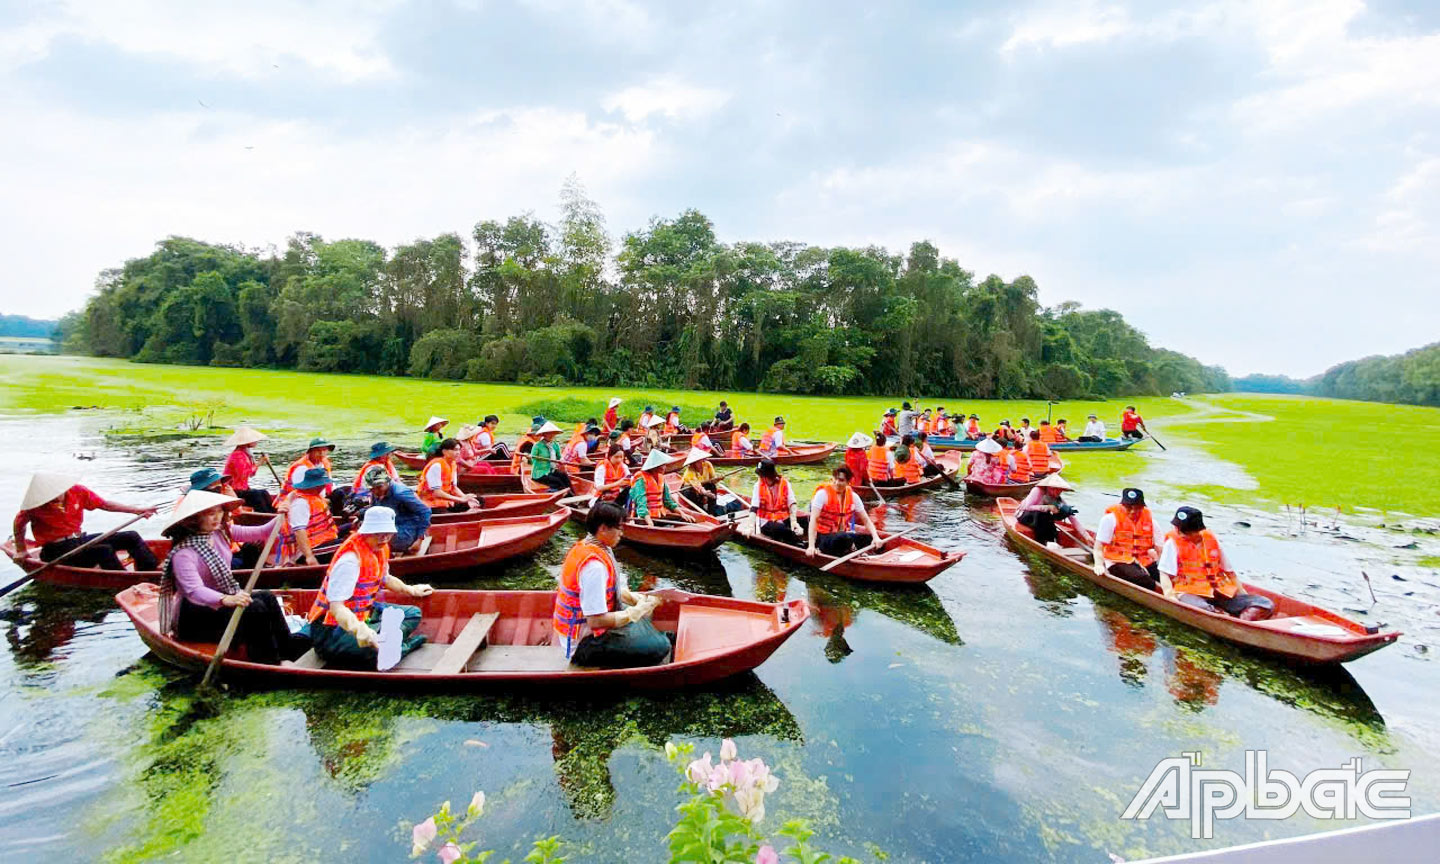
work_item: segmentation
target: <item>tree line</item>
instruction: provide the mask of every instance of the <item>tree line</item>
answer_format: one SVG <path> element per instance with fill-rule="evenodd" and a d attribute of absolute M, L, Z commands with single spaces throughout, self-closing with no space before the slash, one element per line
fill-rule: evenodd
<path fill-rule="evenodd" d="M 1285 376 L 1265 375 L 1252 375 L 1234 380 L 1235 390 L 1249 392 L 1303 394 L 1346 399 L 1440 407 L 1440 341 L 1402 354 L 1383 356 L 1372 356 L 1335 365 L 1319 375 L 1306 379 L 1296 379 Z"/>
<path fill-rule="evenodd" d="M 1230 383 L 1224 370 L 1155 346 L 1113 310 L 1086 310 L 1071 302 L 1044 309 L 1032 278 L 976 277 L 927 241 L 915 242 L 904 256 L 879 248 L 824 248 L 791 241 L 719 243 L 710 220 L 695 209 L 652 221 L 613 245 L 601 211 L 572 177 L 562 188 L 560 220 L 552 226 L 529 214 L 475 224 L 467 244 L 453 232 L 389 249 L 370 241 L 296 233 L 282 250 L 263 252 L 172 236 L 157 243 L 154 253 L 101 273 L 85 308 L 62 321 L 66 350 L 147 362 L 371 373 L 480 381 L 840 394 L 930 393 L 957 397 L 1062 399 L 1227 390 Z"/>

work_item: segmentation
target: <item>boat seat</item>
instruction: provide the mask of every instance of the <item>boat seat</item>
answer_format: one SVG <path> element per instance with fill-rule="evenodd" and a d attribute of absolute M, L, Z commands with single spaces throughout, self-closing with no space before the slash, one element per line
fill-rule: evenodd
<path fill-rule="evenodd" d="M 550 672 L 563 671 L 574 668 L 559 650 L 551 646 L 537 645 L 491 645 L 471 658 L 465 670 L 471 672 Z"/>
<path fill-rule="evenodd" d="M 465 670 L 467 663 L 485 641 L 494 625 L 499 618 L 499 613 L 492 612 L 474 614 L 437 663 L 429 670 L 431 674 L 442 675 L 458 674 Z"/>
<path fill-rule="evenodd" d="M 396 671 L 414 673 L 431 672 L 444 656 L 450 646 L 446 644 L 427 643 L 419 646 L 403 657 L 400 661 L 391 671 Z"/>
<path fill-rule="evenodd" d="M 302 668 L 317 669 L 325 668 L 326 661 L 320 657 L 313 648 L 289 665 L 291 665 Z"/>

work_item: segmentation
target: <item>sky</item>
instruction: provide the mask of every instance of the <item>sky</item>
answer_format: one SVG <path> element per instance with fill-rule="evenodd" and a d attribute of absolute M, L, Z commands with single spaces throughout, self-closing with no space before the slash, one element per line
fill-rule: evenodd
<path fill-rule="evenodd" d="M 925 238 L 978 277 L 1032 275 L 1047 306 L 1066 301 L 1118 310 L 1157 343 L 1241 373 L 1314 374 L 1341 360 L 1401 351 L 1440 339 L 1440 6 L 1432 0 L 934 3 L 572 0 L 317 0 L 62 2 L 0 2 L 0 312 L 52 317 L 83 305 L 100 270 L 145 255 L 167 234 L 265 248 L 302 229 L 333 239 L 362 236 L 391 246 L 526 212 L 553 220 L 564 178 L 577 174 L 617 237 L 693 207 L 710 216 L 722 241 L 791 240 L 821 245 L 882 245 L 899 254 Z"/>

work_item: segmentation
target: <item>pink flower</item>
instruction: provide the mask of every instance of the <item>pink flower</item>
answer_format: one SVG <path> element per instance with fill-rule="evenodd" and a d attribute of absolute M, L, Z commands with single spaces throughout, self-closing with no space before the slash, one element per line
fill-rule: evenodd
<path fill-rule="evenodd" d="M 448 842 L 438 850 L 437 855 L 442 864 L 451 864 L 461 857 L 461 851 L 458 846 L 452 842 Z"/>
<path fill-rule="evenodd" d="M 706 783 L 712 772 L 711 756 L 707 751 L 701 759 L 694 760 L 687 768 L 686 775 L 690 781 L 698 785 L 702 785 Z"/>
<path fill-rule="evenodd" d="M 729 762 L 729 783 L 738 790 L 750 784 L 750 767 L 747 763 L 740 761 Z"/>
<path fill-rule="evenodd" d="M 416 856 L 424 852 L 437 836 L 437 828 L 432 817 L 414 826 L 412 833 L 412 856 Z"/>
<path fill-rule="evenodd" d="M 777 852 L 769 845 L 764 845 L 759 848 L 754 864 L 779 864 L 779 858 Z"/>
<path fill-rule="evenodd" d="M 729 762 L 737 758 L 737 747 L 732 739 L 727 738 L 723 739 L 720 751 L 720 758 L 722 762 Z"/>

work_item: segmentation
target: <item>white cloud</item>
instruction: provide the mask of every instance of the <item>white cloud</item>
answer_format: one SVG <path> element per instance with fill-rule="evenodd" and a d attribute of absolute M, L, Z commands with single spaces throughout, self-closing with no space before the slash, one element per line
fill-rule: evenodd
<path fill-rule="evenodd" d="M 1048 47 L 1061 48 L 1076 45 L 1108 41 L 1133 29 L 1134 25 L 1127 11 L 1119 5 L 1067 4 L 1020 15 L 1008 39 L 1001 45 L 1001 52 L 1007 54 L 1028 48 L 1044 49 Z"/>
<path fill-rule="evenodd" d="M 721 90 L 691 85 L 673 78 L 665 77 L 640 85 L 626 88 L 605 97 L 602 103 L 605 110 L 611 112 L 619 111 L 631 122 L 642 122 L 655 114 L 672 119 L 692 119 L 706 116 L 721 108 L 729 99 L 729 94 Z"/>

